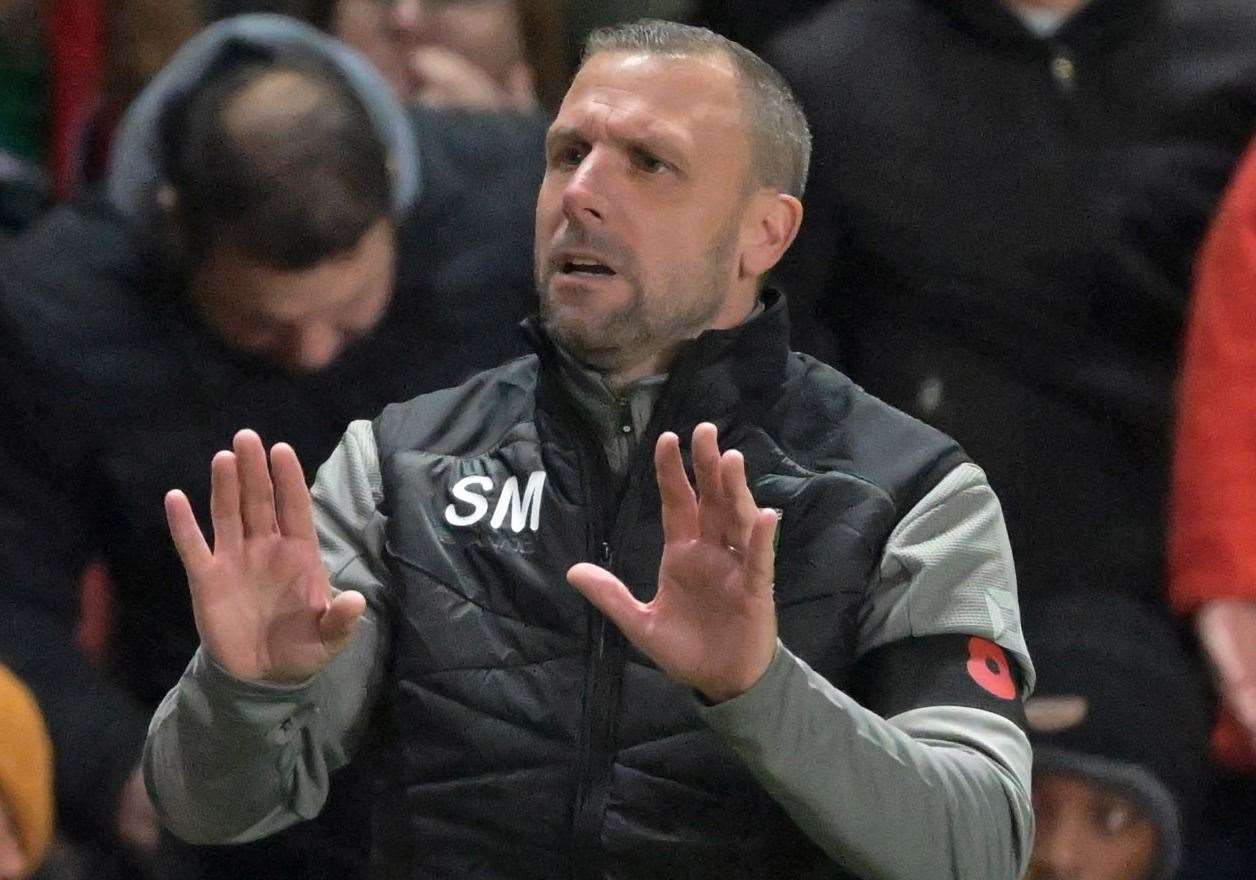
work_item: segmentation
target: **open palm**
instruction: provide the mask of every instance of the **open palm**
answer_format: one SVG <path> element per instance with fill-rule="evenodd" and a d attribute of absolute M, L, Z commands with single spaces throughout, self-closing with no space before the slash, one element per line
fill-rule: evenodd
<path fill-rule="evenodd" d="M 166 509 L 172 537 L 187 572 L 196 624 L 203 644 L 211 657 L 233 675 L 244 680 L 289 683 L 301 682 L 320 670 L 347 644 L 366 603 L 357 592 L 334 593 L 319 553 L 309 493 L 296 454 L 287 444 L 277 444 L 271 449 L 270 468 L 259 436 L 248 430 L 236 434 L 232 451 L 219 452 L 212 461 L 211 515 L 214 528 L 214 547 L 210 550 L 184 493 L 175 489 L 166 496 Z"/>
<path fill-rule="evenodd" d="M 568 580 L 619 627 L 626 637 L 670 676 L 718 702 L 744 692 L 762 675 L 771 661 L 776 645 L 776 621 L 773 595 L 775 511 L 756 508 L 748 487 L 743 456 L 735 450 L 719 454 L 716 427 L 706 422 L 695 429 L 692 449 L 698 491 L 696 495 L 685 473 L 676 434 L 666 433 L 659 438 L 655 458 L 661 500 L 665 543 L 656 595 L 650 603 L 639 603 L 616 576 L 594 564 L 580 563 L 568 572 Z"/>

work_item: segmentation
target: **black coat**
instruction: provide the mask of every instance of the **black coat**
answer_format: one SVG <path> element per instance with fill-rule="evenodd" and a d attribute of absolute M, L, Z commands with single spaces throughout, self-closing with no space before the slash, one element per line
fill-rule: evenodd
<path fill-rule="evenodd" d="M 834 362 L 873 393 L 953 435 L 984 468 L 1003 504 L 1023 590 L 1114 587 L 1158 599 L 1162 582 L 1163 513 L 1176 356 L 1193 254 L 1212 207 L 1256 120 L 1256 6 L 1245 0 L 1092 0 L 1050 40 L 1037 39 L 997 0 L 845 0 L 777 41 L 770 52 L 797 91 L 815 131 L 815 152 L 802 233 L 776 281 L 790 297 L 798 346 Z"/>
<path fill-rule="evenodd" d="M 668 679 L 576 591 L 566 587 L 564 574 L 577 561 L 596 560 L 619 576 L 642 602 L 654 598 L 664 542 L 652 453 L 664 429 L 688 441 L 699 421 L 715 422 L 724 448 L 741 450 L 756 505 L 781 510 L 774 591 L 781 642 L 815 672 L 887 718 L 927 690 L 883 673 L 878 657 L 923 649 L 924 639 L 857 656 L 862 611 L 888 538 L 911 509 L 966 457 L 954 441 L 863 393 L 844 376 L 809 357 L 789 353 L 785 305 L 771 294 L 764 313 L 737 328 L 704 332 L 677 357 L 633 454 L 622 492 L 615 492 L 600 440 L 570 393 L 569 361 L 536 331 L 538 357 L 520 359 L 455 388 L 389 408 L 374 422 L 386 525 L 383 559 L 389 574 L 379 596 L 392 636 L 388 695 L 380 701 L 395 715 L 395 741 L 385 760 L 389 783 L 375 801 L 379 876 L 404 878 L 688 878 L 849 878 L 807 837 L 722 739 L 699 718 L 689 691 Z M 450 502 L 466 479 L 480 480 L 495 513 L 459 510 Z M 504 519 L 512 498 L 519 515 Z"/>
<path fill-rule="evenodd" d="M 57 788 L 69 827 L 110 832 L 122 781 L 136 766 L 150 712 L 179 676 L 197 644 L 183 572 L 164 525 L 163 493 L 182 486 L 207 525 L 209 460 L 242 427 L 255 427 L 267 442 L 286 440 L 295 447 L 311 478 L 351 419 L 373 417 L 386 404 L 454 383 L 525 349 L 518 322 L 533 311 L 532 217 L 542 166 L 545 119 L 415 110 L 425 189 L 419 203 L 399 227 L 397 282 L 392 304 L 377 327 L 321 372 L 296 376 L 229 348 L 198 320 L 152 242 L 138 236 L 101 200 L 60 208 L 0 253 L 0 393 L 7 420 L 0 439 L 0 657 L 33 687 L 45 712 L 57 753 Z M 105 561 L 115 587 L 115 632 L 106 672 L 92 668 L 73 644 L 80 571 L 92 558 Z"/>

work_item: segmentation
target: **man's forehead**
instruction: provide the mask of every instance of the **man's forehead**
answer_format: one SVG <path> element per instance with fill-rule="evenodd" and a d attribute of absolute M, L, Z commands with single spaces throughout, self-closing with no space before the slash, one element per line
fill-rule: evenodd
<path fill-rule="evenodd" d="M 610 50 L 599 53 L 587 60 L 575 78 L 559 112 L 556 127 L 576 122 L 578 117 L 590 114 L 634 115 L 642 125 L 656 124 L 663 126 L 693 122 L 708 124 L 722 122 L 736 124 L 741 116 L 741 102 L 735 70 L 728 59 L 716 53 L 680 56 Z"/>

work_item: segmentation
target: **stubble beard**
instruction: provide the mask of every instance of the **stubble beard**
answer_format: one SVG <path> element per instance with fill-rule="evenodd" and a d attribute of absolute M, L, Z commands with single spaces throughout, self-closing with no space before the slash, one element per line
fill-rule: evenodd
<path fill-rule="evenodd" d="M 683 342 L 696 337 L 709 326 L 723 305 L 727 294 L 728 263 L 736 237 L 735 223 L 715 240 L 699 273 L 676 271 L 677 266 L 660 281 L 659 288 L 649 294 L 634 267 L 625 264 L 618 278 L 629 285 L 630 296 L 622 306 L 600 314 L 581 314 L 555 307 L 549 294 L 549 286 L 555 271 L 552 267 L 538 268 L 538 292 L 541 318 L 549 333 L 581 362 L 602 372 L 614 375 L 646 360 L 669 354 Z"/>

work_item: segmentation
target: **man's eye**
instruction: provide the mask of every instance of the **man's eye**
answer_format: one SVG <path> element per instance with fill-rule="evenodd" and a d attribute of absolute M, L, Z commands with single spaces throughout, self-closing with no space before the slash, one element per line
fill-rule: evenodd
<path fill-rule="evenodd" d="M 574 145 L 564 147 L 557 149 L 553 155 L 553 162 L 555 165 L 572 167 L 579 165 L 585 155 L 585 149 Z"/>
<path fill-rule="evenodd" d="M 635 163 L 639 169 L 650 174 L 655 174 L 667 169 L 666 163 L 649 153 L 640 151 L 635 154 Z"/>

